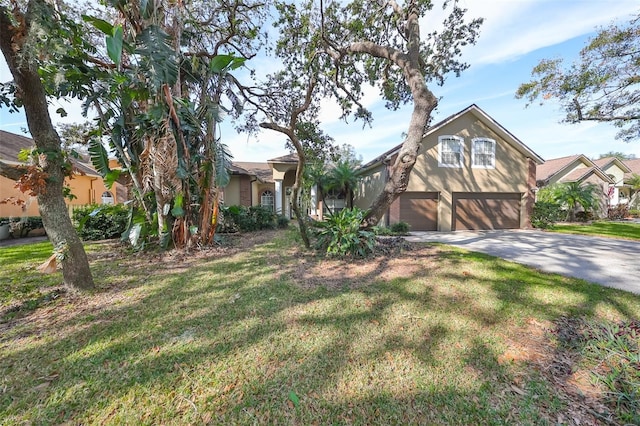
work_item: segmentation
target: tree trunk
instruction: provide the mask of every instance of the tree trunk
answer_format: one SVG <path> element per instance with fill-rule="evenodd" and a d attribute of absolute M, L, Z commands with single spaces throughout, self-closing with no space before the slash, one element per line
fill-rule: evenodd
<path fill-rule="evenodd" d="M 44 171 L 47 175 L 45 191 L 37 195 L 41 217 L 46 231 L 55 248 L 60 254 L 64 284 L 71 289 L 85 290 L 95 288 L 87 257 L 80 239 L 71 221 L 64 199 L 63 191 L 64 179 L 64 157 L 61 150 L 61 141 L 52 124 L 48 109 L 45 90 L 39 76 L 37 68 L 24 59 L 21 54 L 31 24 L 30 13 L 41 0 L 30 0 L 26 15 L 22 15 L 19 11 L 15 11 L 18 26 L 14 27 L 9 17 L 11 12 L 5 7 L 0 7 L 0 46 L 18 89 L 16 95 L 23 103 L 29 129 L 37 148 L 47 158 L 41 162 Z"/>

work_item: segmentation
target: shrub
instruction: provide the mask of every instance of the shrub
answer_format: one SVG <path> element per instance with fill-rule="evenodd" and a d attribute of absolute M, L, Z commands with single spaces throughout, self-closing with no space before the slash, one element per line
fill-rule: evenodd
<path fill-rule="evenodd" d="M 230 206 L 221 208 L 223 218 L 220 224 L 219 232 L 224 232 L 229 233 L 241 231 L 248 232 L 266 229 L 275 229 L 280 222 L 276 222 L 276 215 L 270 209 L 260 206 L 254 206 L 248 207 L 237 205 Z"/>
<path fill-rule="evenodd" d="M 410 231 L 410 226 L 407 222 L 401 221 L 390 225 L 390 228 L 391 232 L 399 234 L 406 234 Z"/>
<path fill-rule="evenodd" d="M 537 201 L 534 206 L 531 221 L 533 227 L 543 229 L 547 229 L 552 228 L 554 223 L 566 217 L 566 212 L 561 207 L 561 206 L 553 202 Z"/>
<path fill-rule="evenodd" d="M 287 216 L 283 215 L 278 215 L 277 218 L 277 227 L 281 229 L 287 228 L 289 225 L 290 220 Z"/>
<path fill-rule="evenodd" d="M 629 212 L 628 205 L 626 204 L 619 204 L 616 206 L 608 209 L 608 219 L 613 220 L 620 220 L 624 219 L 629 216 Z"/>
<path fill-rule="evenodd" d="M 329 214 L 324 222 L 318 222 L 316 233 L 317 240 L 315 244 L 315 247 L 330 256 L 351 256 L 364 257 L 372 252 L 375 244 L 375 233 L 360 228 L 365 212 L 357 208 L 352 209 L 344 209 L 334 214 Z"/>
<path fill-rule="evenodd" d="M 639 218 L 640 216 L 640 210 L 632 209 L 630 209 L 628 214 L 629 214 L 630 217 Z"/>
<path fill-rule="evenodd" d="M 129 218 L 129 208 L 123 205 L 90 205 L 75 209 L 72 214 L 72 218 L 77 225 L 77 229 L 80 236 L 83 240 L 96 240 L 117 238 L 121 236 L 127 229 Z"/>
<path fill-rule="evenodd" d="M 10 231 L 14 239 L 24 237 L 32 230 L 38 229 L 42 229 L 43 225 L 41 217 L 37 216 L 31 216 L 27 217 L 4 217 L 0 218 L 0 225 L 10 224 Z"/>
<path fill-rule="evenodd" d="M 594 213 L 590 211 L 580 211 L 575 214 L 576 221 L 577 220 L 583 222 L 591 221 L 595 218 Z"/>

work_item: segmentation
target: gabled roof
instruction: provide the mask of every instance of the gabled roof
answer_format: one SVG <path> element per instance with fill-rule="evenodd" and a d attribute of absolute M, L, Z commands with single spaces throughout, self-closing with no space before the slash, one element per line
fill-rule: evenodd
<path fill-rule="evenodd" d="M 612 179 L 589 158 L 580 154 L 547 160 L 544 164 L 538 166 L 536 170 L 536 181 L 543 181 L 545 185 L 554 177 L 558 177 L 558 182 L 579 182 L 585 179 L 592 174 L 596 174 L 602 180 L 609 183 L 613 183 Z M 572 170 L 570 167 L 578 162 L 584 163 L 585 167 Z"/>
<path fill-rule="evenodd" d="M 18 158 L 21 150 L 33 148 L 35 144 L 32 138 L 0 130 L 0 161 L 4 161 L 8 163 L 16 164 L 21 163 Z M 80 173 L 92 176 L 100 176 L 90 164 L 76 159 L 71 159 L 73 165 L 77 168 Z"/>
<path fill-rule="evenodd" d="M 630 179 L 633 175 L 634 174 L 640 175 L 640 158 L 637 159 L 625 160 L 624 163 L 630 170 L 631 171 L 627 173 L 626 172 L 624 177 L 626 181 L 626 179 Z"/>
<path fill-rule="evenodd" d="M 292 153 L 287 155 L 278 157 L 268 160 L 268 163 L 298 163 L 298 155 L 294 153 Z"/>
<path fill-rule="evenodd" d="M 617 165 L 625 173 L 631 172 L 630 168 L 622 161 L 616 157 L 606 157 L 600 159 L 594 160 L 594 163 L 604 171 L 608 167 L 613 164 Z"/>
<path fill-rule="evenodd" d="M 537 164 L 541 164 L 545 161 L 526 145 L 475 104 L 473 104 L 459 112 L 454 114 L 435 124 L 429 127 L 423 136 L 423 138 L 438 131 L 443 127 L 464 115 L 470 113 L 482 121 L 492 129 L 495 133 L 499 135 L 525 156 L 532 158 Z M 391 157 L 396 154 L 401 148 L 402 144 L 400 144 L 385 152 L 362 166 L 360 170 L 364 170 L 380 163 L 386 159 Z"/>
<path fill-rule="evenodd" d="M 273 182 L 273 173 L 271 168 L 268 163 L 254 162 L 233 162 L 231 166 L 231 173 L 236 174 L 253 176 L 262 182 L 265 183 Z"/>

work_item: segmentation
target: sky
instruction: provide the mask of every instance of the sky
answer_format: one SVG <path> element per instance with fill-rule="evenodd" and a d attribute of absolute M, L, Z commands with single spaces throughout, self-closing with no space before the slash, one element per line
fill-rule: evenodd
<path fill-rule="evenodd" d="M 570 124 L 560 123 L 563 115 L 558 105 L 552 102 L 526 107 L 525 99 L 515 99 L 515 92 L 520 84 L 530 81 L 532 68 L 542 59 L 563 58 L 569 62 L 577 58 L 578 52 L 595 33 L 597 28 L 616 22 L 629 21 L 632 15 L 640 11 L 638 0 L 460 0 L 459 4 L 468 9 L 468 17 L 481 17 L 485 18 L 477 44 L 464 49 L 462 59 L 471 66 L 458 78 L 449 75 L 443 86 L 429 86 L 435 95 L 441 99 L 432 120 L 433 124 L 474 104 L 478 106 L 545 160 L 575 154 L 584 154 L 590 158 L 609 151 L 617 151 L 635 155 L 640 158 L 640 141 L 627 143 L 614 139 L 617 129 L 610 125 L 592 123 Z M 324 102 L 321 114 L 321 128 L 339 144 L 351 144 L 365 162 L 402 142 L 402 134 L 408 126 L 411 109 L 409 105 L 398 111 L 387 111 L 375 88 L 367 88 L 364 103 L 373 111 L 374 121 L 371 129 L 351 120 L 347 124 L 339 119 L 340 111 L 332 102 Z M 256 136 L 238 134 L 228 122 L 222 126 L 222 141 L 228 145 L 236 161 L 263 161 L 287 154 L 284 137 L 275 131 L 264 130 Z M 16 133 L 27 127 L 24 114 L 9 114 L 7 110 L 0 109 L 0 129 Z M 56 122 L 79 122 L 84 120 L 80 115 L 78 106 L 73 104 L 52 104 L 51 111 L 63 105 L 70 115 L 64 119 L 52 114 Z M 0 81 L 10 81 L 11 77 L 4 60 L 0 58 Z M 421 30 L 424 35 L 436 24 L 437 17 L 423 20 Z"/>

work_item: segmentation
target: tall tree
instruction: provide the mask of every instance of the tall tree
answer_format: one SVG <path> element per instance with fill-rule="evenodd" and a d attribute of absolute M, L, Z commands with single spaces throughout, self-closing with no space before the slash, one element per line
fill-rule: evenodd
<path fill-rule="evenodd" d="M 410 173 L 415 163 L 422 139 L 438 100 L 426 84 L 432 82 L 443 84 L 445 75 L 451 71 L 457 75 L 468 66 L 458 60 L 462 46 L 475 43 L 482 20 L 477 18 L 466 23 L 465 12 L 456 1 L 445 1 L 443 6 L 447 14 L 441 30 L 422 35 L 420 21 L 435 7 L 431 0 L 411 0 L 403 4 L 393 1 L 375 1 L 355 0 L 347 3 L 337 2 L 318 3 L 308 0 L 298 6 L 294 3 L 279 3 L 280 18 L 277 22 L 281 35 L 278 45 L 285 52 L 305 52 L 305 60 L 314 63 L 314 69 L 327 94 L 334 95 L 344 112 L 344 118 L 351 112 L 357 118 L 370 122 L 371 114 L 361 102 L 363 84 L 377 85 L 389 109 L 397 109 L 401 104 L 412 103 L 413 107 L 406 138 L 390 171 L 384 189 L 373 202 L 365 220 L 368 225 L 376 224 L 391 204 L 407 187 Z"/>
<path fill-rule="evenodd" d="M 627 23 L 618 25 L 614 24 L 599 30 L 597 34 L 580 52 L 578 61 L 566 66 L 562 59 L 544 59 L 532 71 L 533 80 L 520 86 L 515 94 L 519 98 L 526 98 L 530 103 L 539 99 L 541 103 L 549 99 L 557 100 L 564 111 L 564 122 L 571 123 L 590 121 L 610 123 L 621 129 L 616 137 L 626 142 L 640 138 L 640 13 Z"/>
<path fill-rule="evenodd" d="M 621 152 L 610 151 L 599 155 L 598 158 L 599 159 L 614 157 L 622 161 L 634 159 L 636 158 L 636 154 L 628 154 Z"/>
<path fill-rule="evenodd" d="M 35 166 L 38 173 L 38 179 L 45 184 L 37 188 L 36 193 L 43 224 L 61 262 L 64 284 L 70 288 L 85 290 L 93 288 L 94 284 L 86 254 L 69 216 L 63 194 L 64 180 L 69 169 L 69 164 L 61 149 L 61 141 L 52 123 L 49 113 L 47 100 L 49 95 L 39 73 L 40 69 L 39 59 L 34 56 L 34 46 L 38 41 L 42 32 L 46 30 L 50 43 L 57 43 L 57 47 L 61 49 L 65 42 L 59 38 L 62 34 L 58 25 L 62 17 L 55 9 L 43 0 L 29 0 L 25 8 L 20 8 L 15 2 L 11 8 L 0 4 L 0 47 L 14 80 L 11 86 L 12 97 L 3 96 L 3 103 L 24 107 L 29 129 L 36 145 L 38 162 Z M 47 56 L 47 50 L 38 53 L 42 56 Z M 69 33 L 73 37 L 79 36 Z"/>

